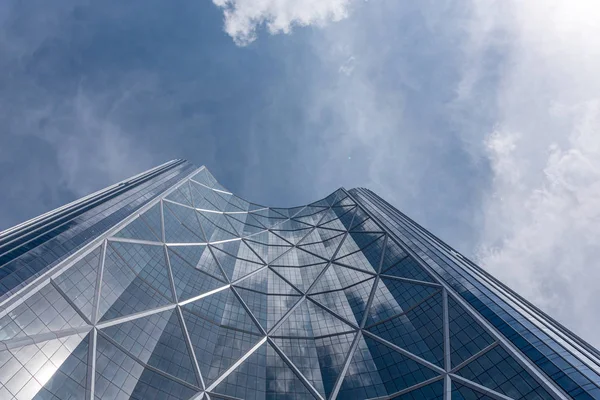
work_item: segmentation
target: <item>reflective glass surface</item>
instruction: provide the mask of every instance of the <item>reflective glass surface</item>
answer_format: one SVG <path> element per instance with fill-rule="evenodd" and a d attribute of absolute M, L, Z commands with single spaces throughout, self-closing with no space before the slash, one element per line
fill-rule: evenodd
<path fill-rule="evenodd" d="M 295 208 L 271 208 L 248 202 L 225 190 L 204 167 L 176 183 L 133 215 L 126 215 L 106 234 L 96 236 L 96 241 L 2 304 L 0 315 L 0 399 L 35 399 L 335 399 L 397 398 L 406 400 L 429 399 L 508 399 L 599 398 L 597 374 L 583 363 L 558 364 L 571 353 L 563 348 L 554 358 L 554 374 L 528 360 L 528 354 L 509 344 L 515 339 L 485 322 L 486 317 L 422 259 L 426 252 L 417 253 L 382 222 L 383 218 L 342 189 L 317 202 Z"/>

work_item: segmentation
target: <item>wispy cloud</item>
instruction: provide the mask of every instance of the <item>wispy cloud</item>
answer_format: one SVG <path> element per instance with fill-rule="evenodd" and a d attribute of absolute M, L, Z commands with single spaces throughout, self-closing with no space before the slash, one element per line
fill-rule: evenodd
<path fill-rule="evenodd" d="M 475 18 L 471 34 L 477 44 L 468 55 L 478 59 L 500 47 L 507 62 L 503 64 L 494 93 L 495 129 L 483 133 L 485 152 L 490 160 L 493 173 L 490 190 L 483 204 L 484 225 L 480 240 L 479 259 L 487 269 L 586 338 L 598 344 L 597 331 L 600 326 L 600 316 L 596 310 L 600 290 L 596 284 L 600 277 L 600 160 L 600 79 L 596 71 L 600 69 L 600 5 L 594 1 L 556 1 L 500 2 L 474 5 Z M 475 87 L 481 84 L 480 72 L 467 68 L 465 76 Z M 478 97 L 467 91 L 462 95 L 472 107 L 476 107 Z"/>
<path fill-rule="evenodd" d="M 350 0 L 213 0 L 213 3 L 223 9 L 225 20 L 225 31 L 240 45 L 247 45 L 256 39 L 257 30 L 264 25 L 270 33 L 289 33 L 294 26 L 323 25 L 333 21 L 339 21 L 347 16 Z"/>

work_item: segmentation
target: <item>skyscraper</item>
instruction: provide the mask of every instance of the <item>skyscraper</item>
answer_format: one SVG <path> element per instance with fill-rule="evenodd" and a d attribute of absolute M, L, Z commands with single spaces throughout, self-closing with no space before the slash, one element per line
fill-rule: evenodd
<path fill-rule="evenodd" d="M 338 190 L 320 201 L 293 208 L 264 207 L 241 199 L 223 188 L 204 167 L 198 168 L 183 160 L 175 160 L 0 233 L 0 399 L 333 399 L 398 398 L 404 400 L 431 399 L 600 399 L 600 356 L 599 352 L 373 193 L 365 189 Z"/>

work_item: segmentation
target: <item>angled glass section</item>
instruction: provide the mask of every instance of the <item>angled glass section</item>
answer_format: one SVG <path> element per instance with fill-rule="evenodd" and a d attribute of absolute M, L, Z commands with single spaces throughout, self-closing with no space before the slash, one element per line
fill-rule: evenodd
<path fill-rule="evenodd" d="M 220 281 L 225 281 L 225 277 L 221 269 L 212 254 L 207 245 L 186 245 L 184 246 L 168 246 L 167 248 L 172 269 L 174 265 L 182 265 L 189 266 Z"/>
<path fill-rule="evenodd" d="M 367 303 L 375 281 L 375 277 L 370 279 L 363 281 L 340 290 L 332 291 L 327 291 L 315 294 L 311 294 L 310 298 L 320 304 L 328 308 L 348 321 L 358 326 L 362 323 Z"/>
<path fill-rule="evenodd" d="M 315 339 L 315 343 L 326 397 L 329 398 L 338 379 L 339 379 L 346 361 L 350 355 L 352 344 L 357 334 L 355 333 L 344 334 L 324 337 Z"/>
<path fill-rule="evenodd" d="M 185 305 L 182 308 L 218 325 L 253 333 L 260 334 L 260 331 L 231 289 L 225 289 Z"/>
<path fill-rule="evenodd" d="M 375 291 L 374 296 L 367 320 L 367 326 L 386 319 L 406 312 L 428 298 L 439 292 L 440 288 L 387 278 L 380 278 Z"/>
<path fill-rule="evenodd" d="M 165 256 L 163 246 L 142 245 L 130 243 L 109 242 L 107 247 L 102 278 L 100 303 L 98 313 L 101 321 L 131 314 L 165 305 L 173 302 Z"/>
<path fill-rule="evenodd" d="M 161 240 L 160 234 L 153 232 L 149 225 L 139 216 L 132 221 L 120 230 L 114 235 L 116 237 L 156 242 Z"/>
<path fill-rule="evenodd" d="M 274 338 L 273 341 L 311 384 L 316 391 L 324 397 L 326 396 L 323 381 L 321 374 L 321 364 L 325 364 L 326 360 L 320 358 L 317 349 L 316 340 L 312 338 Z"/>
<path fill-rule="evenodd" d="M 347 398 L 364 399 L 390 395 L 440 375 L 439 374 L 373 339 L 360 335 L 358 345 L 354 353 L 340 390 L 338 398 L 342 399 Z"/>
<path fill-rule="evenodd" d="M 10 350 L 0 350 L 0 394 L 7 399 L 46 399 L 85 398 L 87 387 L 87 366 L 88 358 L 89 336 L 86 332 L 81 334 L 63 337 L 11 348 Z"/>
<path fill-rule="evenodd" d="M 194 312 L 188 311 L 194 309 L 184 307 L 182 311 L 183 317 L 189 334 L 193 349 L 201 371 L 202 377 L 206 385 L 210 385 L 235 363 L 255 345 L 256 345 L 262 337 L 254 333 L 243 331 L 220 325 L 211 320 L 205 318 Z"/>
<path fill-rule="evenodd" d="M 256 400 L 266 399 L 267 385 L 267 346 L 266 342 L 257 349 L 237 368 L 220 383 L 215 388 L 212 392 L 241 399 Z"/>
<path fill-rule="evenodd" d="M 173 191 L 172 193 L 165 197 L 165 199 L 181 204 L 187 205 L 189 206 L 193 206 L 193 204 L 189 187 L 187 183 L 186 183 L 181 186 Z"/>
<path fill-rule="evenodd" d="M 326 260 L 330 260 L 338 248 L 340 244 L 344 238 L 345 234 L 341 233 L 326 240 L 321 240 L 316 231 L 313 231 L 314 235 L 316 238 L 308 236 L 304 239 L 298 245 L 301 249 L 316 255 Z M 310 240 L 316 240 L 316 242 L 310 242 Z"/>
<path fill-rule="evenodd" d="M 300 267 L 271 266 L 272 269 L 284 278 L 296 288 L 302 292 L 306 292 L 315 282 L 317 278 L 328 264 L 323 262 L 318 264 Z"/>
<path fill-rule="evenodd" d="M 69 300 L 91 321 L 95 297 L 98 275 L 100 267 L 100 259 L 102 255 L 102 246 L 98 246 L 87 255 L 72 266 L 66 271 L 54 279 L 55 283 Z"/>
<path fill-rule="evenodd" d="M 552 399 L 552 396 L 546 392 L 534 378 L 505 350 L 500 346 L 495 346 L 494 348 L 484 353 L 468 364 L 457 371 L 457 374 L 476 383 L 501 393 L 513 399 Z"/>
<path fill-rule="evenodd" d="M 193 367 L 192 361 L 184 338 L 184 334 L 176 310 L 167 311 L 125 322 L 101 330 L 105 335 L 143 363 L 154 367 L 193 385 L 199 386 Z"/>
<path fill-rule="evenodd" d="M 304 300 L 301 304 L 296 307 L 284 320 L 278 329 L 274 331 L 273 336 L 284 337 L 317 337 L 338 334 L 353 331 L 355 329 L 323 308 L 308 300 Z"/>
<path fill-rule="evenodd" d="M 368 328 L 368 331 L 430 362 L 443 367 L 444 361 L 443 306 L 441 293 L 437 293 L 425 300 L 405 313 L 382 321 Z"/>
<path fill-rule="evenodd" d="M 284 316 L 302 297 L 298 295 L 269 295 L 264 293 L 237 287 L 236 291 L 254 316 L 265 331 L 270 331 Z"/>
<path fill-rule="evenodd" d="M 456 366 L 469 358 L 493 343 L 494 341 L 488 332 L 476 322 L 472 316 L 455 300 L 450 296 L 448 296 L 449 327 L 451 358 L 452 366 Z"/>
<path fill-rule="evenodd" d="M 65 300 L 57 289 L 51 284 L 47 284 L 22 303 L 10 311 L 0 318 L 0 341 L 3 341 L 16 338 L 25 338 L 29 336 L 46 333 L 55 332 L 71 328 L 85 327 L 86 323 L 73 307 Z"/>
<path fill-rule="evenodd" d="M 162 221 L 161 204 L 157 203 L 145 212 L 140 215 L 140 219 L 142 219 L 150 228 L 152 232 L 161 242 L 162 240 Z"/>
<path fill-rule="evenodd" d="M 101 334 L 98 334 L 96 356 L 95 381 L 95 399 L 138 399 L 159 398 L 184 400 L 189 399 L 196 393 L 200 392 L 200 389 L 171 378 L 148 368 L 133 358 Z"/>
<path fill-rule="evenodd" d="M 336 256 L 336 262 L 342 264 L 357 268 L 373 273 L 379 272 L 379 266 L 382 254 L 385 237 L 381 235 L 369 233 L 361 233 L 359 238 L 353 238 L 359 234 L 349 233 L 342 247 Z M 357 244 L 363 244 L 365 246 L 359 250 L 351 251 Z M 359 239 L 359 243 L 354 241 Z"/>
<path fill-rule="evenodd" d="M 312 399 L 316 398 L 284 360 L 271 345 L 267 345 L 266 376 L 266 398 L 271 399 L 283 399 L 287 398 Z"/>
<path fill-rule="evenodd" d="M 186 207 L 176 205 L 173 203 L 163 202 L 163 209 L 165 236 L 165 241 L 169 243 L 196 243 L 207 242 L 202 231 L 194 210 Z"/>

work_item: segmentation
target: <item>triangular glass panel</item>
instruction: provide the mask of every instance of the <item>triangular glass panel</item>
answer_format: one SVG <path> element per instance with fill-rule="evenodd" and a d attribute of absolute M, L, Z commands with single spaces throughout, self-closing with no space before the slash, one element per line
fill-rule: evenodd
<path fill-rule="evenodd" d="M 316 228 L 315 230 L 318 234 L 320 237 L 321 241 L 325 241 L 337 236 L 341 233 L 339 232 L 341 231 L 322 228 Z"/>
<path fill-rule="evenodd" d="M 255 263 L 234 257 L 217 248 L 213 247 L 213 253 L 225 273 L 230 280 L 235 281 L 259 269 L 264 267 L 264 264 Z"/>
<path fill-rule="evenodd" d="M 349 321 L 357 325 L 361 324 L 369 297 L 372 290 L 375 278 L 370 279 L 346 288 L 344 290 L 332 292 L 327 292 L 310 296 L 310 298 L 327 307 L 339 315 L 345 318 Z"/>
<path fill-rule="evenodd" d="M 301 298 L 301 296 L 271 295 L 240 288 L 235 289 L 262 327 L 267 331 L 273 328 L 279 321 Z"/>
<path fill-rule="evenodd" d="M 182 263 L 190 266 L 221 281 L 225 281 L 225 278 L 221 269 L 213 257 L 211 252 L 206 245 L 186 245 L 184 246 L 169 246 L 167 247 L 169 254 L 171 266 L 173 269 L 174 264 L 181 265 Z"/>
<path fill-rule="evenodd" d="M 132 221 L 124 227 L 113 236 L 117 237 L 149 241 L 161 241 L 159 237 L 154 233 L 140 216 Z"/>
<path fill-rule="evenodd" d="M 240 281 L 236 282 L 236 286 L 268 294 L 296 295 L 300 295 L 301 293 L 294 289 L 286 282 L 269 268 L 266 268 Z"/>
<path fill-rule="evenodd" d="M 399 391 L 440 375 L 368 336 L 359 337 L 358 344 L 339 392 L 339 398 L 371 398 L 391 395 Z"/>
<path fill-rule="evenodd" d="M 276 226 L 272 228 L 275 232 L 279 233 L 279 231 L 296 231 L 307 232 L 313 228 L 312 226 L 297 221 L 291 220 L 286 220 L 282 222 Z M 298 235 L 299 237 L 304 236 L 302 235 Z"/>
<path fill-rule="evenodd" d="M 247 243 L 266 263 L 269 263 L 281 256 L 284 253 L 292 248 L 292 247 L 288 245 L 284 246 L 276 246 L 266 245 L 261 243 L 255 242 L 248 240 Z"/>
<path fill-rule="evenodd" d="M 201 225 L 198 218 L 198 212 L 192 208 L 182 206 L 174 204 L 175 203 L 164 202 L 164 207 L 170 211 L 180 222 L 199 237 L 203 237 Z"/>
<path fill-rule="evenodd" d="M 367 327 L 377 322 L 405 312 L 417 305 L 427 298 L 440 290 L 439 288 L 430 286 L 415 284 L 393 279 L 385 278 L 381 278 L 378 283 L 374 296 L 367 321 Z"/>
<path fill-rule="evenodd" d="M 188 311 L 184 308 L 182 311 L 187 330 L 200 368 L 205 385 L 210 385 L 256 344 L 261 338 L 260 336 L 246 332 L 219 326 Z"/>
<path fill-rule="evenodd" d="M 339 220 L 344 226 L 347 231 L 349 229 L 354 218 L 354 217 L 357 207 L 354 207 L 351 211 L 344 213 L 343 214 L 339 216 Z M 332 209 L 337 212 L 338 208 L 337 207 L 333 207 Z"/>
<path fill-rule="evenodd" d="M 162 242 L 162 224 L 161 203 L 159 202 L 143 213 L 141 214 L 140 218 L 149 226 L 156 237 Z"/>
<path fill-rule="evenodd" d="M 18 338 L 44 333 L 55 332 L 70 328 L 84 327 L 86 323 L 75 310 L 62 296 L 52 284 L 47 284 L 17 307 L 0 319 L 0 340 L 4 341 L 9 339 Z"/>
<path fill-rule="evenodd" d="M 248 245 L 244 240 L 240 240 L 236 241 L 232 241 L 224 243 L 214 244 L 213 247 L 231 255 L 238 258 L 250 261 L 256 263 L 263 263 L 261 259 L 257 255 Z"/>
<path fill-rule="evenodd" d="M 216 182 L 215 178 L 214 178 L 206 168 L 204 168 L 196 174 L 190 178 L 200 184 L 205 185 L 209 187 L 213 187 Z"/>
<path fill-rule="evenodd" d="M 165 199 L 181 204 L 187 205 L 189 206 L 193 206 L 193 202 L 192 202 L 190 193 L 189 188 L 186 182 L 181 186 L 165 197 Z"/>
<path fill-rule="evenodd" d="M 289 242 L 269 231 L 264 231 L 247 239 L 254 242 L 258 242 L 262 244 L 269 245 L 273 245 L 290 246 Z"/>
<path fill-rule="evenodd" d="M 260 331 L 231 289 L 225 289 L 183 306 L 184 309 L 212 322 L 219 325 L 258 334 L 260 334 Z"/>
<path fill-rule="evenodd" d="M 243 361 L 243 363 L 232 372 L 221 382 L 216 387 L 212 392 L 240 399 L 254 399 L 258 400 L 266 398 L 266 376 L 267 354 L 267 345 L 265 342 Z M 243 382 L 246 384 L 239 384 Z"/>
<path fill-rule="evenodd" d="M 368 214 L 367 214 L 359 207 L 355 210 L 355 215 L 349 230 L 351 230 L 355 227 L 359 225 L 369 218 Z"/>
<path fill-rule="evenodd" d="M 293 218 L 294 221 L 296 221 L 309 225 L 313 226 L 317 223 L 319 222 L 320 218 L 315 218 L 315 216 L 313 215 L 307 215 L 305 216 L 298 216 Z M 318 216 L 321 217 L 321 215 Z"/>
<path fill-rule="evenodd" d="M 331 264 L 318 278 L 315 283 L 311 288 L 309 292 L 312 294 L 314 294 L 326 291 L 339 290 L 343 288 Z"/>
<path fill-rule="evenodd" d="M 344 288 L 348 287 L 357 283 L 368 279 L 373 278 L 373 275 L 337 264 L 333 262 L 330 268 L 335 272 L 342 287 Z"/>
<path fill-rule="evenodd" d="M 0 394 L 4 398 L 19 399 L 23 398 L 50 399 L 85 398 L 87 382 L 89 336 L 86 332 L 76 335 L 63 337 L 12 348 L 8 350 L 0 350 L 0 372 Z M 9 388 L 14 394 L 9 393 Z"/>
<path fill-rule="evenodd" d="M 330 209 L 329 209 L 324 212 L 324 215 L 319 223 L 319 226 L 322 226 L 332 221 L 338 220 L 339 216 L 334 210 Z M 341 230 L 345 230 L 345 226 L 344 228 Z"/>
<path fill-rule="evenodd" d="M 331 220 L 326 223 L 319 226 L 321 228 L 331 230 L 333 231 L 344 232 L 346 231 L 346 227 L 342 224 L 340 220 L 336 218 L 336 219 Z"/>
<path fill-rule="evenodd" d="M 452 390 L 451 394 L 452 400 L 495 400 L 495 397 L 490 397 L 483 393 L 474 390 L 466 386 L 460 384 L 452 380 Z"/>
<path fill-rule="evenodd" d="M 432 400 L 443 400 L 444 396 L 444 391 L 443 378 L 434 382 L 424 386 L 421 386 L 415 389 L 394 398 L 400 400 L 421 400 L 425 399 Z M 454 394 L 452 394 L 452 399 L 455 400 Z"/>
<path fill-rule="evenodd" d="M 316 337 L 342 333 L 355 330 L 354 328 L 334 316 L 323 308 L 310 301 L 305 301 L 293 310 L 293 312 L 285 319 L 280 327 L 274 332 L 274 336 L 309 337 Z"/>
<path fill-rule="evenodd" d="M 199 385 L 194 370 L 193 363 L 186 344 L 177 311 L 173 309 L 105 328 L 101 330 L 111 339 L 143 363 L 147 364 L 194 385 Z"/>
<path fill-rule="evenodd" d="M 385 247 L 382 263 L 382 267 L 381 270 L 383 274 L 386 271 L 403 259 L 408 256 L 408 253 L 401 247 L 391 238 L 389 237 Z"/>
<path fill-rule="evenodd" d="M 351 256 L 360 250 L 363 256 L 366 257 L 370 265 L 369 269 L 378 270 L 385 240 L 385 236 L 380 234 L 372 233 L 353 232 L 348 234 L 344 243 L 336 255 L 336 259 L 345 264 L 352 265 L 350 260 L 354 260 Z M 359 263 L 357 264 L 361 265 L 364 263 Z"/>
<path fill-rule="evenodd" d="M 490 389 L 494 390 L 511 398 L 523 399 L 536 398 L 541 398 L 548 399 L 553 398 L 539 384 L 508 352 L 498 345 L 490 350 L 485 352 L 474 360 L 458 370 L 456 374 L 478 384 Z"/>
<path fill-rule="evenodd" d="M 274 338 L 273 341 L 298 369 L 302 374 L 323 397 L 326 397 L 323 381 L 321 374 L 319 355 L 318 356 L 315 340 L 311 338 Z"/>
<path fill-rule="evenodd" d="M 177 399 L 190 399 L 201 388 L 193 389 L 154 371 L 147 368 L 131 357 L 99 333 L 97 343 L 96 359 L 95 396 L 98 399 L 112 398 L 143 399 L 154 398 Z"/>
<path fill-rule="evenodd" d="M 250 203 L 234 195 L 232 195 L 230 199 L 230 205 L 231 205 L 237 208 L 242 211 L 248 211 L 249 209 Z"/>
<path fill-rule="evenodd" d="M 262 217 L 252 214 L 253 213 L 248 213 L 246 217 L 246 223 L 257 227 L 261 227 L 266 230 L 267 226 L 259 219 Z"/>
<path fill-rule="evenodd" d="M 406 313 L 382 322 L 368 328 L 368 331 L 404 349 L 441 367 L 443 366 L 444 360 L 443 309 L 441 292 L 428 299 Z"/>
<path fill-rule="evenodd" d="M 204 234 L 207 239 L 212 242 L 216 241 L 234 239 L 239 237 L 228 221 L 224 214 L 208 212 L 202 212 L 198 211 L 198 217 L 203 229 Z"/>
<path fill-rule="evenodd" d="M 328 292 L 312 295 L 310 295 L 310 299 L 329 309 L 356 326 L 360 326 L 360 321 L 357 321 L 354 315 L 346 297 L 344 291 L 334 291 L 332 292 Z"/>
<path fill-rule="evenodd" d="M 315 399 L 315 397 L 311 392 L 281 357 L 273 347 L 267 345 L 266 384 L 266 398 L 271 399 L 277 399 L 288 398 L 292 396 L 299 399 Z"/>
<path fill-rule="evenodd" d="M 164 202 L 164 212 L 165 238 L 166 242 L 173 243 L 192 243 L 205 242 L 205 240 L 196 218 L 194 210 L 174 205 L 172 203 Z M 187 217 L 188 223 L 193 225 L 195 219 L 197 228 L 195 229 L 181 223 L 181 222 L 171 210 L 172 207 L 178 207 L 185 210 L 179 213 L 183 219 L 183 217 Z"/>
<path fill-rule="evenodd" d="M 121 242 L 115 242 L 109 241 L 106 254 L 114 252 L 134 271 L 137 276 L 168 298 L 172 297 L 170 282 L 168 275 L 168 269 L 165 254 L 164 247 L 160 246 Z"/>
<path fill-rule="evenodd" d="M 190 191 L 194 207 L 199 209 L 208 210 L 218 211 L 218 207 L 214 204 L 214 198 L 212 194 L 212 190 L 194 182 L 190 182 Z"/>
<path fill-rule="evenodd" d="M 98 315 L 101 321 L 131 314 L 171 303 L 172 297 L 167 269 L 165 263 L 163 246 L 147 246 L 127 243 L 109 242 L 105 259 L 101 293 Z M 129 262 L 128 264 L 115 250 L 114 245 Z M 163 252 L 162 260 L 157 252 Z M 149 247 L 154 249 L 145 249 Z"/>
<path fill-rule="evenodd" d="M 356 205 L 350 198 L 346 196 L 335 204 L 333 205 L 336 206 L 354 206 Z"/>
<path fill-rule="evenodd" d="M 453 367 L 458 365 L 494 342 L 493 338 L 475 320 L 459 303 L 450 296 L 448 296 L 448 303 L 449 325 L 451 357 Z"/>
<path fill-rule="evenodd" d="M 325 391 L 326 397 L 329 398 L 337 380 L 341 373 L 344 365 L 350 353 L 352 343 L 357 333 L 344 334 L 314 339 L 317 351 L 323 384 Z"/>
<path fill-rule="evenodd" d="M 82 313 L 91 321 L 96 289 L 102 246 L 98 246 L 88 254 L 60 275 L 54 279 L 55 282 L 63 292 Z"/>
<path fill-rule="evenodd" d="M 303 292 L 304 290 L 301 268 L 289 267 L 269 267 L 280 276 L 287 282 L 296 289 Z"/>
<path fill-rule="evenodd" d="M 301 244 L 299 245 L 302 249 L 310 252 L 326 259 L 331 259 L 337 249 L 344 238 L 344 232 L 339 235 L 334 237 L 327 240 L 314 243 Z"/>
<path fill-rule="evenodd" d="M 431 276 L 410 256 L 406 256 L 393 265 L 382 274 L 396 277 L 405 278 L 427 282 L 434 282 Z"/>
<path fill-rule="evenodd" d="M 183 301 L 208 292 L 225 285 L 225 282 L 218 280 L 199 269 L 192 266 L 186 262 L 169 248 L 169 259 L 176 293 L 178 301 Z"/>
<path fill-rule="evenodd" d="M 56 398 L 60 399 L 73 398 L 84 398 L 87 390 L 88 352 L 90 340 L 90 334 L 85 334 L 81 334 L 59 339 L 60 345 L 53 348 L 57 350 L 51 357 L 45 356 L 46 352 L 43 345 L 37 345 L 38 349 L 38 353 L 31 358 L 41 369 L 35 373 L 36 380 L 44 382 L 47 378 L 44 374 L 50 371 L 56 371 L 37 393 L 34 399 Z M 37 367 L 30 363 L 26 367 L 31 371 Z M 27 391 L 23 389 L 19 392 L 24 394 Z M 56 370 L 56 366 L 61 366 L 57 369 Z M 50 348 L 54 347 L 50 344 Z"/>
<path fill-rule="evenodd" d="M 272 265 L 277 266 L 281 266 L 302 267 L 310 265 L 321 264 L 327 260 L 316 256 L 310 253 L 304 251 L 298 247 L 294 247 L 289 251 L 284 254 L 273 262 Z"/>
<path fill-rule="evenodd" d="M 236 233 L 240 236 L 245 236 L 248 234 L 244 232 L 245 223 L 243 222 L 239 219 L 234 218 L 227 214 L 223 214 L 224 217 L 230 225 L 235 233 Z M 246 215 L 244 214 L 235 214 L 238 215 Z"/>
<path fill-rule="evenodd" d="M 377 225 L 371 218 L 368 218 L 358 225 L 354 226 L 351 230 L 351 232 L 382 232 L 382 228 Z"/>

